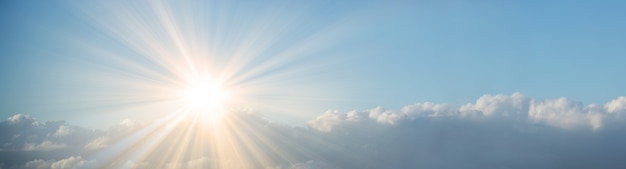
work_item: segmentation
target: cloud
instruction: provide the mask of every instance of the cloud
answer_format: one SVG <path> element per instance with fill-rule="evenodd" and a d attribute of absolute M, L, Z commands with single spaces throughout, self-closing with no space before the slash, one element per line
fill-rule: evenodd
<path fill-rule="evenodd" d="M 44 169 L 51 168 L 51 163 L 52 165 L 53 161 L 46 161 L 38 159 L 36 160 L 30 161 L 25 164 L 24 167 L 24 168 L 33 169 Z"/>
<path fill-rule="evenodd" d="M 626 156 L 626 138 L 621 137 L 626 130 L 626 97 L 619 97 L 605 104 L 583 104 L 567 98 L 548 99 L 544 100 L 531 98 L 519 93 L 509 95 L 486 95 L 479 97 L 476 101 L 458 106 L 442 103 L 421 102 L 405 106 L 397 110 L 380 107 L 359 111 L 340 112 L 336 110 L 327 111 L 307 123 L 305 127 L 289 126 L 273 123 L 255 112 L 233 112 L 226 117 L 227 125 L 219 131 L 191 125 L 195 119 L 183 119 L 177 118 L 161 122 L 139 122 L 126 119 L 119 124 L 103 131 L 84 129 L 61 121 L 41 123 L 27 115 L 15 115 L 0 123 L 0 147 L 0 168 L 61 168 L 66 167 L 103 168 L 200 168 L 229 166 L 235 168 L 471 168 L 626 168 L 621 158 Z"/>
<path fill-rule="evenodd" d="M 292 169 L 326 169 L 331 168 L 326 164 L 322 162 L 318 162 L 311 160 L 308 161 L 304 163 L 298 163 L 294 164 L 289 168 Z"/>
<path fill-rule="evenodd" d="M 335 111 L 328 111 L 323 114 L 319 116 L 315 119 L 308 122 L 309 126 L 318 130 L 323 131 L 328 131 L 332 130 L 332 128 L 340 123 L 341 123 L 342 119 L 341 115 L 339 114 L 337 110 L 333 110 Z"/>
<path fill-rule="evenodd" d="M 622 96 L 623 97 L 619 97 L 604 105 L 604 108 L 610 113 L 622 114 L 626 113 L 626 97 Z"/>
<path fill-rule="evenodd" d="M 344 163 L 353 159 L 339 156 L 347 160 L 328 164 L 349 168 L 529 168 L 582 168 L 602 166 L 611 168 L 624 165 L 618 163 L 618 159 L 597 154 L 626 155 L 622 150 L 626 149 L 626 139 L 617 136 L 625 130 L 623 116 L 626 106 L 624 97 L 620 97 L 602 106 L 594 104 L 587 105 L 565 98 L 542 100 L 529 98 L 519 93 L 508 95 L 484 95 L 474 102 L 457 107 L 446 104 L 438 104 L 426 102 L 406 106 L 399 110 L 393 110 L 380 107 L 365 111 L 352 111 L 344 114 L 336 112 L 328 112 L 309 122 L 309 127 L 320 132 L 318 135 L 334 145 L 341 145 L 348 154 L 357 154 L 356 159 L 363 164 Z"/>
<path fill-rule="evenodd" d="M 17 114 L 12 116 L 7 119 L 6 123 L 10 125 L 17 125 L 22 126 L 26 125 L 39 126 L 41 125 L 38 121 L 34 120 L 31 116 L 22 114 Z"/>
<path fill-rule="evenodd" d="M 48 140 L 44 140 L 44 141 L 38 144 L 34 143 L 25 143 L 23 150 L 28 151 L 49 151 L 58 149 L 66 147 L 66 146 L 67 145 L 63 144 L 54 143 Z"/>
<path fill-rule="evenodd" d="M 526 97 L 520 93 L 515 93 L 510 96 L 504 95 L 485 95 L 481 97 L 474 103 L 469 103 L 459 108 L 462 116 L 468 116 L 489 117 L 496 116 L 500 117 L 515 118 L 525 118 L 526 114 L 527 114 L 531 99 Z"/>
<path fill-rule="evenodd" d="M 456 107 L 446 104 L 438 104 L 427 102 L 408 105 L 397 111 L 379 107 L 363 112 L 352 111 L 343 115 L 338 112 L 327 112 L 308 123 L 310 127 L 322 131 L 329 131 L 334 127 L 346 122 L 369 119 L 361 116 L 358 114 L 364 114 L 372 120 L 381 124 L 394 125 L 403 122 L 410 122 L 419 119 L 430 119 L 459 118 L 469 120 L 484 120 L 493 119 L 519 122 L 526 123 L 541 123 L 564 129 L 590 129 L 597 130 L 607 125 L 612 125 L 605 119 L 621 119 L 626 112 L 626 97 L 620 97 L 602 106 L 591 104 L 586 106 L 581 103 L 566 98 L 562 98 L 547 100 L 541 100 L 529 98 L 519 93 L 515 93 L 511 95 L 485 95 L 477 99 L 475 103 L 468 103 L 460 107 Z M 610 121 L 613 122 L 623 122 L 621 121 Z"/>
<path fill-rule="evenodd" d="M 88 162 L 81 157 L 80 156 L 76 157 L 73 156 L 66 159 L 60 160 L 51 164 L 51 168 L 54 169 L 67 169 L 78 168 L 82 167 Z"/>
<path fill-rule="evenodd" d="M 554 100 L 548 100 L 542 101 L 532 100 L 531 103 L 528 114 L 529 119 L 539 122 L 544 122 L 551 125 L 563 128 L 569 129 L 573 128 L 590 127 L 594 129 L 599 129 L 604 125 L 602 119 L 609 115 L 605 113 L 606 111 L 595 105 L 584 106 L 577 102 L 575 102 L 566 98 L 561 98 Z"/>
<path fill-rule="evenodd" d="M 28 169 L 71 169 L 90 168 L 94 166 L 89 166 L 94 162 L 88 161 L 79 156 L 75 157 L 76 156 L 71 156 L 71 157 L 57 161 L 50 160 L 46 161 L 39 159 L 27 162 L 23 167 L 23 168 Z"/>
<path fill-rule="evenodd" d="M 121 130 L 117 125 L 106 131 L 92 130 L 70 125 L 63 121 L 51 121 L 42 123 L 28 115 L 20 114 L 16 114 L 0 122 L 0 168 L 7 168 L 11 167 L 24 168 L 42 168 L 37 166 L 45 165 L 43 168 L 51 168 L 51 166 L 59 166 L 56 168 L 63 168 L 63 166 L 68 166 L 71 162 L 83 159 L 83 155 L 89 154 L 92 149 L 106 147 L 107 140 L 102 138 L 120 137 L 133 129 L 131 126 Z M 53 165 L 56 162 L 60 163 Z M 26 166 L 29 161 L 30 163 Z"/>
<path fill-rule="evenodd" d="M 136 162 L 132 160 L 128 160 L 121 168 L 126 169 L 141 169 L 146 168 L 146 169 L 150 168 L 148 163 L 144 162 Z"/>
<path fill-rule="evenodd" d="M 66 125 L 60 125 L 56 132 L 52 135 L 56 137 L 61 137 L 66 136 L 70 134 L 71 134 L 72 130 L 70 126 Z"/>
<path fill-rule="evenodd" d="M 108 137 L 104 137 L 100 136 L 102 137 L 98 137 L 92 141 L 86 144 L 85 147 L 88 150 L 95 150 L 107 147 L 110 139 L 106 138 Z"/>

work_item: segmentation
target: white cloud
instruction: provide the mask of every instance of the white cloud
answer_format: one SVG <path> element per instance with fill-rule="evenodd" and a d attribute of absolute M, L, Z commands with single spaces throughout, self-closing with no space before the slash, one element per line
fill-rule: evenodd
<path fill-rule="evenodd" d="M 31 116 L 22 114 L 16 114 L 8 118 L 8 119 L 9 124 L 18 125 L 28 125 L 39 126 L 41 125 L 38 121 L 34 120 Z"/>
<path fill-rule="evenodd" d="M 66 136 L 70 134 L 71 134 L 72 130 L 70 126 L 64 125 L 60 125 L 59 127 L 53 135 L 53 136 L 57 137 L 61 137 Z"/>
<path fill-rule="evenodd" d="M 413 119 L 420 117 L 436 117 L 455 116 L 459 114 L 459 113 L 453 106 L 445 104 L 435 104 L 430 102 L 426 102 L 424 103 L 417 103 L 412 105 L 408 105 L 402 108 L 401 111 L 404 114 Z"/>
<path fill-rule="evenodd" d="M 51 164 L 51 169 L 68 169 L 79 168 L 83 166 L 87 161 L 85 160 L 81 157 L 80 156 L 76 157 L 73 156 L 66 159 L 60 160 Z"/>
<path fill-rule="evenodd" d="M 345 120 L 352 121 L 358 121 L 364 118 L 362 116 L 361 114 L 363 114 L 358 112 L 359 111 L 354 110 L 352 111 L 347 113 L 347 119 Z"/>
<path fill-rule="evenodd" d="M 339 114 L 337 110 L 332 110 L 334 111 L 327 111 L 315 119 L 308 122 L 309 126 L 318 130 L 323 131 L 328 131 L 332 130 L 332 128 L 340 123 L 341 123 L 342 119 Z"/>
<path fill-rule="evenodd" d="M 106 137 L 102 136 L 100 136 L 85 145 L 85 148 L 88 150 L 95 150 L 107 147 L 110 139 Z"/>
<path fill-rule="evenodd" d="M 620 118 L 626 111 L 626 97 L 620 97 L 602 106 L 604 107 L 593 104 L 585 106 L 578 102 L 565 98 L 541 100 L 529 98 L 519 93 L 515 93 L 511 95 L 485 95 L 477 99 L 475 103 L 468 103 L 458 108 L 447 104 L 438 104 L 427 102 L 410 105 L 404 107 L 398 111 L 377 107 L 365 112 L 370 119 L 382 124 L 394 125 L 403 121 L 411 121 L 417 118 L 449 118 L 480 119 L 496 118 L 500 120 L 541 123 L 565 129 L 572 129 L 585 128 L 597 130 L 608 124 L 606 118 L 615 120 Z M 327 112 L 309 122 L 309 126 L 315 129 L 328 132 L 336 126 L 349 121 L 363 120 L 355 110 L 344 114 L 335 111 L 331 113 Z"/>
<path fill-rule="evenodd" d="M 70 169 L 91 168 L 95 166 L 89 166 L 95 162 L 91 161 L 88 161 L 84 159 L 80 156 L 72 156 L 67 158 L 56 161 L 52 160 L 47 160 L 47 161 L 39 159 L 30 161 L 25 164 L 23 168 L 30 169 Z"/>
<path fill-rule="evenodd" d="M 590 127 L 593 129 L 599 129 L 604 125 L 602 120 L 606 115 L 605 110 L 595 105 L 583 106 L 581 103 L 575 102 L 566 98 L 560 98 L 553 100 L 532 100 L 530 106 L 528 114 L 529 118 L 534 121 L 547 123 L 547 124 L 567 129 Z"/>
<path fill-rule="evenodd" d="M 376 121 L 381 123 L 384 124 L 388 124 L 392 125 L 396 123 L 396 121 L 400 120 L 401 119 L 403 115 L 398 113 L 391 110 L 386 109 L 381 107 L 377 107 L 375 108 L 370 110 L 369 112 L 369 116 L 371 119 L 375 119 Z"/>
<path fill-rule="evenodd" d="M 55 143 L 53 142 L 48 140 L 44 140 L 43 142 L 36 144 L 38 143 L 25 143 L 24 146 L 23 150 L 28 151 L 50 151 L 58 149 L 64 148 L 67 146 L 64 144 Z"/>
<path fill-rule="evenodd" d="M 604 105 L 605 109 L 610 113 L 619 113 L 623 114 L 626 113 L 626 97 L 622 96 L 623 97 L 619 97 Z"/>
<path fill-rule="evenodd" d="M 52 161 L 46 161 L 39 159 L 31 161 L 30 161 L 26 163 L 24 168 L 31 169 L 46 169 L 51 168 Z"/>
<path fill-rule="evenodd" d="M 484 95 L 478 99 L 475 103 L 469 103 L 459 108 L 459 110 L 463 116 L 485 117 L 498 116 L 502 116 L 510 118 L 525 118 L 529 103 L 531 100 L 520 93 L 515 93 L 510 96 L 504 95 Z"/>
<path fill-rule="evenodd" d="M 127 160 L 121 168 L 126 169 L 137 169 L 150 168 L 148 163 L 146 162 L 136 162 L 132 160 Z"/>
<path fill-rule="evenodd" d="M 141 126 L 141 124 L 140 123 L 130 119 L 126 119 L 122 120 L 119 124 L 121 126 L 127 128 L 135 128 Z"/>
<path fill-rule="evenodd" d="M 340 112 L 336 110 L 327 111 L 307 123 L 308 127 L 292 127 L 269 122 L 260 115 L 253 113 L 231 113 L 229 131 L 202 141 L 190 141 L 206 133 L 190 133 L 190 131 L 207 132 L 212 130 L 196 130 L 186 122 L 177 123 L 140 123 L 130 120 L 124 120 L 119 124 L 103 131 L 85 129 L 62 122 L 51 122 L 41 123 L 26 115 L 15 115 L 0 123 L 0 145 L 2 149 L 0 153 L 0 168 L 65 168 L 69 167 L 96 168 L 106 167 L 121 168 L 202 168 L 235 164 L 251 168 L 265 168 L 273 166 L 280 168 L 593 168 L 626 168 L 621 158 L 626 156 L 626 138 L 621 136 L 626 129 L 626 119 L 622 117 L 626 110 L 626 97 L 620 97 L 604 104 L 584 104 L 565 98 L 540 100 L 515 93 L 510 95 L 484 95 L 473 102 L 455 106 L 450 104 L 425 102 L 408 105 L 396 110 L 380 107 L 362 111 Z M 217 145 L 213 140 L 227 139 L 228 146 L 211 147 Z M 193 151 L 193 155 L 183 156 L 179 154 Z M 220 152 L 232 155 L 225 159 Z M 6 155 L 13 152 L 19 155 Z M 99 164 L 94 161 L 107 162 Z"/>

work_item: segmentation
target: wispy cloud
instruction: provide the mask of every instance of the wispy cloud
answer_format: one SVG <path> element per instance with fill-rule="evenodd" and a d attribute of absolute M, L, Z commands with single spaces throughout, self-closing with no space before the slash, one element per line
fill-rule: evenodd
<path fill-rule="evenodd" d="M 25 143 L 24 146 L 23 150 L 28 151 L 49 151 L 66 147 L 66 145 L 64 144 L 60 144 L 52 142 L 48 140 L 44 140 L 43 142 L 39 143 Z"/>
<path fill-rule="evenodd" d="M 45 161 L 40 159 L 27 162 L 24 166 L 24 168 L 31 169 L 67 169 L 86 168 L 90 168 L 95 166 L 89 166 L 92 162 L 86 160 L 79 156 L 75 157 L 76 156 L 71 156 L 71 157 L 64 159 L 63 159 L 56 161 L 51 160 Z"/>

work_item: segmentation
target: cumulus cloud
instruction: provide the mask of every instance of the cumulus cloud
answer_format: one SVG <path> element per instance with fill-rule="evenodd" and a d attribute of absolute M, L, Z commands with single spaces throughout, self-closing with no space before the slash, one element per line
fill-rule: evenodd
<path fill-rule="evenodd" d="M 95 150 L 107 147 L 108 145 L 109 139 L 106 137 L 100 136 L 85 145 L 85 148 L 89 150 Z"/>
<path fill-rule="evenodd" d="M 318 130 L 323 131 L 328 131 L 332 130 L 332 128 L 340 123 L 341 123 L 342 119 L 341 114 L 339 114 L 337 110 L 333 110 L 335 111 L 328 111 L 323 114 L 319 116 L 315 119 L 308 122 L 309 126 Z"/>
<path fill-rule="evenodd" d="M 83 166 L 86 160 L 81 156 L 89 153 L 92 150 L 107 147 L 107 138 L 115 138 L 122 137 L 134 128 L 127 126 L 122 130 L 120 126 L 115 126 L 106 131 L 92 130 L 70 125 L 63 121 L 51 121 L 43 123 L 28 115 L 20 114 L 16 114 L 4 121 L 0 122 L 0 168 L 67 168 L 67 166 Z"/>
<path fill-rule="evenodd" d="M 10 125 L 26 125 L 39 126 L 41 125 L 38 121 L 34 120 L 31 116 L 22 114 L 17 114 L 12 116 L 7 119 L 6 123 Z"/>
<path fill-rule="evenodd" d="M 403 122 L 411 122 L 417 119 L 430 119 L 459 118 L 468 120 L 491 119 L 504 120 L 508 121 L 541 123 L 564 129 L 577 129 L 584 128 L 596 130 L 610 124 L 604 119 L 614 119 L 621 118 L 626 111 L 626 97 L 620 97 L 602 106 L 594 104 L 586 105 L 566 98 L 562 98 L 546 100 L 541 100 L 529 98 L 519 93 L 515 93 L 511 95 L 485 95 L 477 99 L 475 103 L 468 103 L 462 106 L 458 107 L 447 104 L 438 104 L 427 102 L 410 105 L 404 107 L 400 110 L 392 110 L 379 107 L 364 112 L 352 111 L 344 114 L 334 111 L 325 113 L 313 120 L 309 121 L 309 127 L 323 131 L 329 131 L 334 127 L 339 125 L 345 122 L 349 123 L 363 118 L 357 114 L 365 114 L 369 119 L 381 124 L 394 125 Z"/>
<path fill-rule="evenodd" d="M 72 131 L 71 127 L 67 125 L 60 125 L 56 132 L 52 135 L 56 137 L 61 137 L 69 135 Z"/>
<path fill-rule="evenodd" d="M 534 99 L 519 93 L 508 95 L 483 95 L 473 102 L 457 106 L 443 103 L 422 102 L 405 106 L 398 110 L 376 107 L 368 110 L 343 112 L 330 110 L 309 121 L 304 128 L 273 123 L 254 112 L 229 113 L 227 125 L 218 131 L 191 125 L 193 120 L 173 119 L 165 123 L 124 120 L 119 124 L 103 131 L 84 129 L 62 121 L 42 123 L 26 115 L 15 115 L 0 123 L 0 147 L 0 167 L 5 168 L 163 168 L 208 168 L 212 167 L 247 168 L 454 168 L 626 168 L 621 158 L 626 156 L 626 138 L 621 136 L 626 130 L 626 121 L 623 117 L 626 112 L 626 97 L 619 97 L 605 104 L 584 104 L 567 98 L 545 99 Z"/>
<path fill-rule="evenodd" d="M 504 95 L 485 95 L 481 97 L 474 103 L 469 103 L 459 108 L 462 116 L 475 116 L 484 117 L 499 116 L 511 118 L 525 118 L 527 113 L 529 105 L 531 100 L 520 93 L 515 93 L 510 96 Z"/>

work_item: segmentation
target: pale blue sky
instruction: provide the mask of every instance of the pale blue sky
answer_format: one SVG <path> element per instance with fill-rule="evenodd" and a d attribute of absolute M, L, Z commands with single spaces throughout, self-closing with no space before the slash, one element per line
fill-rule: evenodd
<path fill-rule="evenodd" d="M 321 96 L 314 92 L 293 93 L 281 99 L 304 97 L 300 102 L 310 102 L 304 110 L 294 110 L 307 112 L 297 117 L 314 117 L 328 109 L 361 110 L 380 106 L 396 108 L 416 102 L 427 101 L 460 105 L 474 100 L 484 94 L 508 94 L 518 92 L 537 98 L 550 98 L 567 97 L 587 104 L 594 103 L 603 104 L 619 96 L 626 95 L 625 85 L 626 42 L 625 1 L 537 1 L 420 1 L 387 3 L 352 1 L 347 2 L 317 1 L 304 4 L 275 2 L 268 4 L 257 2 L 236 2 L 226 5 L 219 3 L 193 3 L 193 18 L 173 18 L 180 21 L 191 19 L 194 24 L 180 26 L 200 30 L 211 28 L 205 35 L 189 36 L 199 38 L 207 37 L 224 53 L 238 51 L 240 40 L 246 38 L 245 33 L 260 29 L 254 25 L 267 25 L 270 31 L 283 35 L 268 45 L 268 50 L 251 60 L 253 65 L 288 49 L 306 37 L 322 37 L 321 42 L 309 47 L 316 49 L 300 54 L 294 61 L 285 62 L 258 76 L 280 72 L 292 72 L 281 85 L 310 86 L 327 93 Z M 101 23 L 123 31 L 122 26 L 93 20 L 110 18 L 118 11 L 98 9 L 98 4 L 74 4 L 70 1 L 44 1 L 8 2 L 0 2 L 0 115 L 6 117 L 16 113 L 34 114 L 40 119 L 67 120 L 104 116 L 95 114 L 124 103 L 96 104 L 98 97 L 104 97 L 108 94 L 127 93 L 125 86 L 103 84 L 99 71 L 110 69 L 132 74 L 135 70 L 83 47 L 77 47 L 75 43 L 85 43 L 115 53 L 156 71 L 160 70 L 102 28 Z M 144 18 L 153 18 L 142 5 L 132 6 Z M 315 68 L 306 69 L 303 74 L 296 73 L 299 67 L 311 65 Z M 110 120 L 124 119 L 127 114 L 115 114 Z M 216 60 L 227 62 L 230 55 L 219 55 Z M 96 63 L 100 68 L 81 63 Z M 98 122 L 103 125 L 117 122 Z M 149 24 L 153 21 L 140 20 Z M 270 97 L 283 97 L 279 94 Z"/>

